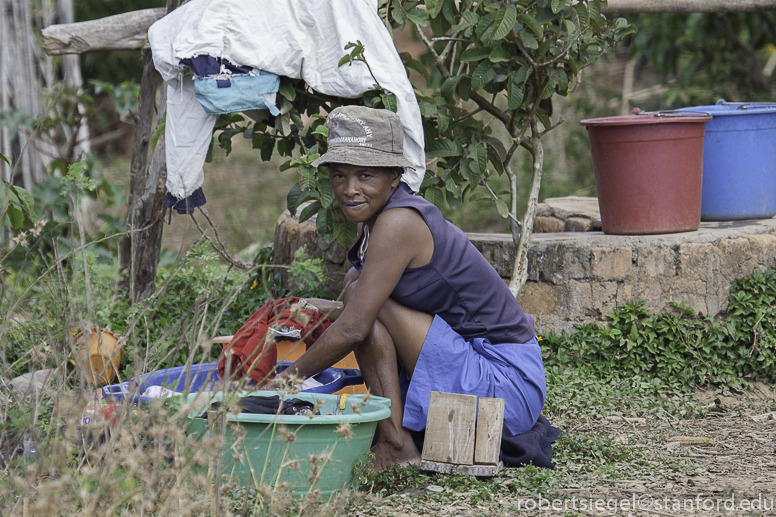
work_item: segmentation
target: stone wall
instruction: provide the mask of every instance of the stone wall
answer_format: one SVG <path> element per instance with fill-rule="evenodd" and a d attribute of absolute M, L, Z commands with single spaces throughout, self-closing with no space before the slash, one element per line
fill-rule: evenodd
<path fill-rule="evenodd" d="M 776 219 L 720 223 L 703 223 L 697 232 L 643 236 L 625 236 L 607 235 L 600 232 L 534 234 L 529 252 L 529 279 L 518 299 L 525 311 L 535 316 L 537 332 L 574 331 L 574 323 L 601 322 L 617 306 L 633 300 L 646 302 L 645 306 L 655 313 L 663 310 L 667 302 L 681 302 L 704 315 L 715 316 L 727 308 L 731 283 L 737 278 L 751 274 L 755 270 L 773 266 L 776 258 Z M 469 234 L 470 239 L 505 279 L 510 275 L 514 254 L 514 247 L 509 235 Z"/>
<path fill-rule="evenodd" d="M 607 314 L 617 306 L 635 300 L 646 300 L 646 307 L 655 313 L 663 310 L 668 301 L 681 302 L 705 315 L 714 316 L 726 309 L 729 299 L 729 288 L 734 279 L 773 266 L 776 259 L 776 219 L 769 220 L 702 224 L 698 231 L 673 234 L 634 236 L 607 235 L 600 232 L 534 234 L 529 252 L 529 279 L 519 298 L 522 308 L 535 317 L 537 332 L 573 332 L 575 323 L 604 322 Z M 330 279 L 326 286 L 333 293 L 338 292 L 342 279 L 349 268 L 344 249 L 336 243 L 327 244 L 318 238 L 313 220 L 300 224 L 286 212 L 280 217 L 276 228 L 273 264 L 290 264 L 295 249 L 302 245 L 310 256 L 325 258 L 325 269 Z M 511 237 L 506 234 L 469 234 L 470 239 L 506 281 L 510 275 L 515 253 Z"/>

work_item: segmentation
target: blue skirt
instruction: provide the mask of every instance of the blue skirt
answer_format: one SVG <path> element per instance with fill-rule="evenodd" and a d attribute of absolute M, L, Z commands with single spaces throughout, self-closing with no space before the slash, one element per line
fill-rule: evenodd
<path fill-rule="evenodd" d="M 538 419 L 546 397 L 546 384 L 541 351 L 536 337 L 523 344 L 508 343 L 495 345 L 483 337 L 466 340 L 452 329 L 443 319 L 435 316 L 424 343 L 414 372 L 410 380 L 404 367 L 400 367 L 400 380 L 404 405 L 403 426 L 412 431 L 420 431 L 425 428 L 431 391 L 464 394 L 503 399 L 505 403 L 504 423 L 512 434 L 522 433 L 531 429 Z"/>

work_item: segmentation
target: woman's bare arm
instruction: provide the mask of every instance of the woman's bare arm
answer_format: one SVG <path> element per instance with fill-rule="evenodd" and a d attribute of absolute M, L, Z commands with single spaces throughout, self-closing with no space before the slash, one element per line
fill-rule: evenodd
<path fill-rule="evenodd" d="M 429 230 L 419 213 L 411 209 L 393 209 L 385 212 L 378 218 L 372 231 L 366 262 L 348 303 L 337 317 L 332 325 L 306 353 L 278 377 L 293 375 L 305 378 L 315 374 L 339 361 L 361 344 L 371 331 L 383 305 L 390 296 L 406 268 L 418 256 L 429 257 L 429 249 L 433 250 L 433 239 Z"/>

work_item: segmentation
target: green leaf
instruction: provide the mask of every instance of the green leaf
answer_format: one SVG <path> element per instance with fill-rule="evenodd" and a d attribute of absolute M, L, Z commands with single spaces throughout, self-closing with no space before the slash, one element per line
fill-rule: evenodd
<path fill-rule="evenodd" d="M 424 10 L 416 8 L 417 9 L 413 9 L 406 14 L 409 20 L 419 25 L 423 26 L 427 24 L 428 20 L 428 13 Z"/>
<path fill-rule="evenodd" d="M 422 116 L 426 118 L 429 118 L 437 115 L 437 108 L 436 104 L 425 102 L 419 102 L 420 111 Z"/>
<path fill-rule="evenodd" d="M 323 238 L 325 242 L 330 243 L 336 240 L 339 230 L 340 225 L 334 212 L 330 209 L 324 207 L 319 209 L 316 220 L 316 227 L 319 233 Z"/>
<path fill-rule="evenodd" d="M 478 14 L 476 12 L 472 11 L 466 11 L 462 13 L 462 17 L 467 23 L 472 24 L 476 24 L 479 22 L 480 18 Z"/>
<path fill-rule="evenodd" d="M 297 182 L 288 192 L 286 201 L 287 203 L 287 208 L 293 217 L 295 216 L 298 207 L 300 203 L 300 200 L 304 193 L 300 188 Z"/>
<path fill-rule="evenodd" d="M 524 93 L 523 84 L 515 80 L 516 74 L 513 73 L 509 78 L 507 82 L 507 91 L 506 89 L 509 110 L 515 110 L 519 108 L 522 103 Z"/>
<path fill-rule="evenodd" d="M 348 248 L 355 242 L 357 235 L 357 225 L 346 219 L 340 224 L 340 228 L 339 232 L 337 236 L 337 240 L 343 247 Z"/>
<path fill-rule="evenodd" d="M 315 200 L 315 201 L 304 207 L 302 211 L 299 216 L 299 221 L 302 222 L 307 221 L 311 217 L 317 213 L 322 209 L 322 205 L 319 200 Z"/>
<path fill-rule="evenodd" d="M 428 201 L 434 204 L 437 208 L 442 209 L 444 208 L 444 204 L 445 198 L 444 191 L 439 188 L 433 187 L 427 189 L 423 197 Z"/>
<path fill-rule="evenodd" d="M 517 15 L 517 19 L 525 28 L 528 31 L 534 36 L 539 39 L 541 39 L 543 32 L 539 24 L 534 17 L 524 13 Z"/>
<path fill-rule="evenodd" d="M 277 128 L 281 135 L 286 136 L 290 136 L 291 132 L 291 122 L 290 115 L 287 113 L 282 115 L 276 119 L 277 124 Z"/>
<path fill-rule="evenodd" d="M 294 89 L 290 79 L 283 77 L 282 76 L 278 92 L 285 98 L 290 101 L 294 101 L 296 97 L 296 92 Z"/>
<path fill-rule="evenodd" d="M 553 13 L 558 13 L 565 4 L 565 0 L 552 0 L 551 5 L 551 9 Z"/>
<path fill-rule="evenodd" d="M 539 45 L 537 41 L 532 34 L 525 31 L 520 31 L 518 34 L 522 44 L 527 48 L 532 49 L 538 49 Z"/>
<path fill-rule="evenodd" d="M 442 158 L 449 157 L 455 157 L 460 156 L 464 153 L 462 147 L 454 141 L 446 139 L 442 139 L 433 143 L 429 151 L 426 152 L 427 157 L 433 158 L 438 157 Z"/>
<path fill-rule="evenodd" d="M 352 57 L 350 54 L 346 54 L 340 59 L 338 63 L 338 67 L 341 67 L 346 64 L 351 62 L 352 61 Z"/>
<path fill-rule="evenodd" d="M 485 146 L 480 145 L 475 148 L 475 154 L 474 158 L 477 159 L 472 163 L 476 163 L 479 169 L 477 173 L 482 174 L 487 170 L 487 150 Z"/>
<path fill-rule="evenodd" d="M 477 46 L 466 49 L 461 55 L 460 60 L 463 62 L 473 61 L 477 61 L 488 57 L 491 52 L 491 48 L 486 46 Z"/>
<path fill-rule="evenodd" d="M 530 65 L 524 65 L 516 72 L 512 74 L 513 79 L 516 84 L 523 84 L 529 74 L 533 69 Z"/>
<path fill-rule="evenodd" d="M 154 133 L 151 138 L 150 143 L 151 153 L 153 154 L 155 152 L 156 146 L 160 137 L 164 134 L 166 123 L 167 122 L 163 121 L 159 124 L 158 124 Z M 166 110 L 163 117 L 166 121 Z"/>
<path fill-rule="evenodd" d="M 502 218 L 507 218 L 509 215 L 509 211 L 504 201 L 500 199 L 496 199 L 495 202 L 497 210 L 499 214 Z"/>
<path fill-rule="evenodd" d="M 444 133 L 448 130 L 450 122 L 450 118 L 447 116 L 440 113 L 437 116 L 437 127 L 440 133 Z"/>
<path fill-rule="evenodd" d="M 1 159 L 7 163 L 8 165 L 12 165 L 10 159 L 2 153 L 0 153 L 0 159 Z"/>
<path fill-rule="evenodd" d="M 509 4 L 507 7 L 499 10 L 493 26 L 492 40 L 496 41 L 504 38 L 511 32 L 517 17 L 517 9 L 513 4 Z"/>
<path fill-rule="evenodd" d="M 453 93 L 455 92 L 457 84 L 464 75 L 456 75 L 458 76 L 451 77 L 445 80 L 442 84 L 440 88 L 441 93 L 446 100 L 451 101 L 453 100 Z"/>
<path fill-rule="evenodd" d="M 580 25 L 586 25 L 589 23 L 588 10 L 587 6 L 581 2 L 573 6 L 579 18 Z"/>
<path fill-rule="evenodd" d="M 441 11 L 444 4 L 444 0 L 425 0 L 425 4 L 428 15 L 432 18 L 436 18 Z"/>
<path fill-rule="evenodd" d="M 418 73 L 428 82 L 432 79 L 431 78 L 428 68 L 419 61 L 414 59 L 410 59 L 404 62 L 405 67 L 412 69 Z"/>
<path fill-rule="evenodd" d="M 314 168 L 307 166 L 301 166 L 299 170 L 301 178 L 299 184 L 301 189 L 306 190 L 311 190 L 315 188 L 317 180 Z"/>
<path fill-rule="evenodd" d="M 488 38 L 483 38 L 483 34 L 490 28 L 498 15 L 498 11 L 494 11 L 484 16 L 478 21 L 476 29 L 477 36 L 483 40 Z"/>
<path fill-rule="evenodd" d="M 458 95 L 462 100 L 467 101 L 469 100 L 470 91 L 471 87 L 471 78 L 467 75 L 462 77 L 458 84 L 458 86 L 456 90 Z"/>
<path fill-rule="evenodd" d="M 23 206 L 29 218 L 33 223 L 37 223 L 38 219 L 37 215 L 34 210 L 34 197 L 28 192 L 22 188 L 15 186 L 11 186 L 11 190 L 16 196 L 19 200 Z"/>
<path fill-rule="evenodd" d="M 10 220 L 11 226 L 15 229 L 19 229 L 23 225 L 24 219 L 24 214 L 20 208 L 12 204 L 6 208 L 6 214 Z"/>
<path fill-rule="evenodd" d="M 493 69 L 493 65 L 488 61 L 484 61 L 480 63 L 472 74 L 471 86 L 475 91 L 483 88 L 488 82 L 492 81 L 495 76 L 495 72 Z"/>
<path fill-rule="evenodd" d="M 513 56 L 509 51 L 505 49 L 501 46 L 496 46 L 493 50 L 489 55 L 488 58 L 491 62 L 500 62 L 509 61 Z"/>
<path fill-rule="evenodd" d="M 336 204 L 335 196 L 329 180 L 328 178 L 322 178 L 319 180 L 321 196 L 321 199 L 323 206 L 329 208 Z"/>
<path fill-rule="evenodd" d="M 599 0 L 590 0 L 588 4 L 589 8 L 589 18 L 591 23 L 598 20 L 601 16 L 601 5 Z"/>
<path fill-rule="evenodd" d="M 396 113 L 398 109 L 398 104 L 397 99 L 395 95 L 381 94 L 380 96 L 386 109 Z"/>
<path fill-rule="evenodd" d="M 310 133 L 313 134 L 320 134 L 327 138 L 328 138 L 328 130 L 326 126 L 324 125 L 319 125 Z"/>

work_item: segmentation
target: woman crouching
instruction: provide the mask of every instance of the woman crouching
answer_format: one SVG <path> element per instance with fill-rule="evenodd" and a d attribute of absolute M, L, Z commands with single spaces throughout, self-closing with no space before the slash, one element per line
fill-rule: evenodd
<path fill-rule="evenodd" d="M 290 374 L 305 378 L 319 373 L 354 350 L 366 385 L 374 395 L 391 399 L 391 417 L 378 423 L 378 440 L 372 451 L 375 456 L 374 470 L 420 462 L 420 453 L 412 437 L 425 428 L 431 391 L 501 398 L 505 401 L 504 426 L 513 435 L 530 430 L 539 416 L 545 400 L 546 388 L 541 352 L 534 331 L 533 319 L 524 313 L 504 282 L 461 230 L 446 220 L 433 204 L 414 194 L 401 180 L 403 167 L 412 167 L 403 155 L 403 130 L 399 116 L 389 111 L 351 105 L 333 110 L 328 117 L 329 150 L 315 162 L 315 166 L 328 165 L 331 185 L 344 216 L 361 226 L 360 236 L 347 255 L 353 267 L 346 277 L 347 288 L 342 312 L 312 347 L 269 385 L 277 385 Z"/>

